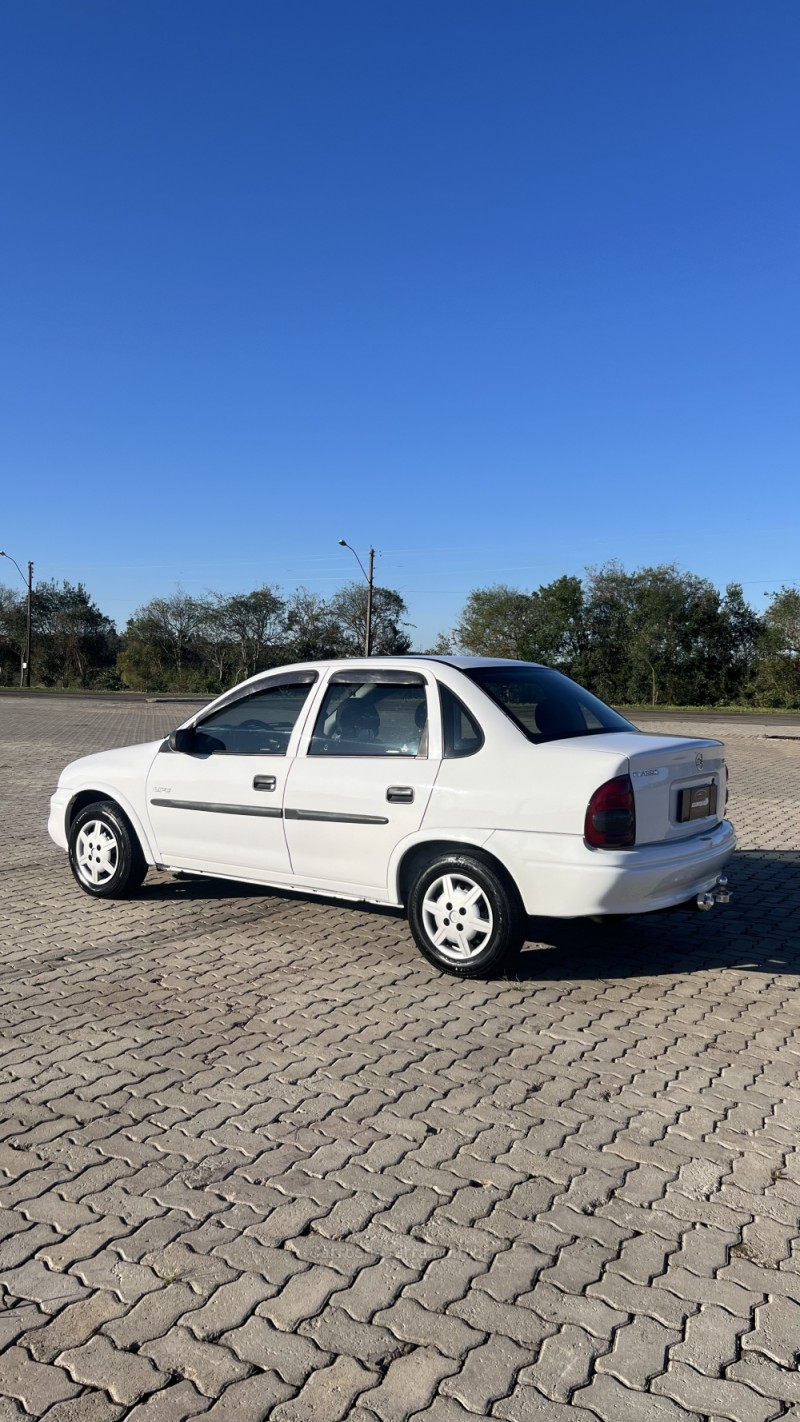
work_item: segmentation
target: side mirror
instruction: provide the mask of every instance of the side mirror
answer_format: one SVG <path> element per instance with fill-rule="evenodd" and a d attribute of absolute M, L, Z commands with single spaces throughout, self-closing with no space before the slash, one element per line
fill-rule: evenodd
<path fill-rule="evenodd" d="M 171 750 L 180 753 L 188 753 L 191 751 L 194 734 L 193 728 L 184 728 L 173 731 L 168 738 L 168 743 Z"/>

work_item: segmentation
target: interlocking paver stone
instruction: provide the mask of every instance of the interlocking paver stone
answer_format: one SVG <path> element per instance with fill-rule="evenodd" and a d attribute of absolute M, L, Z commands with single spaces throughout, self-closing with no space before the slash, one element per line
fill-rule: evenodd
<path fill-rule="evenodd" d="M 104 1391 L 82 1391 L 78 1396 L 67 1401 L 57 1403 L 45 1413 L 46 1422 L 115 1422 L 127 1415 L 121 1407 L 111 1401 Z M 4 1416 L 0 1413 L 0 1422 Z"/>
<path fill-rule="evenodd" d="M 595 1372 L 612 1374 L 626 1387 L 644 1389 L 651 1378 L 664 1371 L 667 1365 L 669 1349 L 675 1357 L 674 1345 L 679 1343 L 681 1336 L 679 1331 L 667 1328 L 649 1316 L 638 1316 L 629 1323 L 618 1329 L 614 1336 L 613 1349 L 597 1357 L 594 1364 Z M 689 1319 L 688 1328 L 693 1323 L 694 1319 Z"/>
<path fill-rule="evenodd" d="M 124 1311 L 124 1306 L 115 1295 L 99 1291 L 80 1301 L 69 1305 L 44 1328 L 37 1328 L 21 1340 L 39 1362 L 51 1362 L 64 1350 L 78 1346 L 89 1338 L 110 1320 L 118 1318 Z"/>
<path fill-rule="evenodd" d="M 187 1422 L 191 1416 L 300 1419 L 304 1409 L 353 1422 L 460 1422 L 484 1413 L 507 1422 L 683 1422 L 711 1406 L 713 1421 L 790 1414 L 800 1403 L 794 1348 L 800 1333 L 800 1105 L 795 987 L 800 967 L 800 720 L 781 727 L 795 739 L 766 740 L 780 722 L 685 722 L 690 733 L 726 735 L 740 851 L 731 869 L 734 904 L 713 914 L 636 919 L 601 934 L 583 923 L 531 923 L 537 942 L 508 982 L 459 982 L 438 977 L 414 950 L 402 916 L 152 870 L 134 899 L 99 903 L 81 895 L 44 829 L 49 791 L 66 759 L 107 746 L 158 739 L 189 711 L 166 703 L 0 697 L 0 1113 L 0 1422 L 42 1413 L 39 1402 L 11 1395 L 3 1371 L 10 1357 L 74 1390 L 50 1407 L 50 1422 Z M 514 1366 L 488 1368 L 502 1337 L 510 1342 Z M 682 730 L 675 718 L 651 727 Z"/>
<path fill-rule="evenodd" d="M 763 1353 L 784 1368 L 796 1368 L 800 1359 L 800 1305 L 789 1299 L 779 1297 L 770 1299 L 755 1310 L 756 1328 L 742 1338 L 742 1349 Z"/>
<path fill-rule="evenodd" d="M 276 1373 L 270 1371 L 256 1374 L 241 1381 L 232 1383 L 204 1415 L 212 1422 L 263 1422 L 277 1404 L 287 1399 L 293 1391 Z"/>
<path fill-rule="evenodd" d="M 247 1375 L 250 1370 L 248 1365 L 243 1363 L 225 1346 L 201 1341 L 184 1327 L 174 1327 L 166 1334 L 143 1344 L 139 1352 L 150 1358 L 158 1369 L 166 1375 L 177 1375 L 189 1379 L 203 1396 L 214 1398 L 230 1383 Z"/>
<path fill-rule="evenodd" d="M 41 1261 L 34 1258 L 19 1267 L 5 1272 L 1 1283 L 7 1295 L 35 1302 L 42 1311 L 48 1314 L 55 1314 L 66 1305 L 87 1296 L 88 1291 L 78 1279 L 51 1270 Z"/>
<path fill-rule="evenodd" d="M 654 1396 L 652 1390 L 646 1393 L 625 1387 L 615 1378 L 607 1374 L 597 1374 L 587 1387 L 577 1390 L 573 1397 L 573 1403 L 585 1408 L 607 1422 L 681 1422 L 703 1422 L 701 1416 L 669 1398 Z"/>
<path fill-rule="evenodd" d="M 414 1281 L 415 1276 L 413 1271 L 394 1259 L 385 1259 L 362 1270 L 354 1284 L 338 1293 L 335 1300 L 336 1306 L 345 1309 L 353 1318 L 365 1322 L 370 1321 L 378 1311 L 389 1306 L 399 1295 L 404 1286 Z"/>
<path fill-rule="evenodd" d="M 378 1375 L 352 1358 L 340 1357 L 334 1363 L 315 1372 L 295 1398 L 278 1406 L 271 1415 L 275 1422 L 332 1422 L 341 1422 L 352 1415 L 352 1407 L 357 1398 L 375 1384 Z"/>
<path fill-rule="evenodd" d="M 211 1404 L 209 1399 L 201 1396 L 191 1382 L 184 1380 L 159 1391 L 126 1413 L 125 1422 L 180 1422 L 204 1413 Z"/>
<path fill-rule="evenodd" d="M 238 1279 L 220 1286 L 208 1301 L 199 1310 L 186 1314 L 186 1324 L 197 1337 L 204 1339 L 215 1337 L 224 1332 L 241 1325 L 255 1307 L 274 1291 L 260 1276 L 244 1274 Z"/>
<path fill-rule="evenodd" d="M 458 1370 L 458 1363 L 431 1349 L 417 1348 L 392 1362 L 381 1382 L 375 1387 L 364 1392 L 359 1399 L 360 1406 L 375 1413 L 384 1422 L 400 1422 L 429 1405 L 440 1382 Z"/>
<path fill-rule="evenodd" d="M 79 1390 L 61 1368 L 33 1361 L 24 1349 L 14 1346 L 7 1350 L 2 1358 L 2 1385 L 5 1395 L 20 1400 L 26 1412 L 33 1412 L 39 1415 L 55 1403 L 75 1396 Z"/>
<path fill-rule="evenodd" d="M 98 1389 L 105 1388 L 114 1401 L 129 1406 L 163 1385 L 166 1379 L 145 1356 L 116 1349 L 108 1339 L 97 1334 L 83 1345 L 66 1350 L 59 1355 L 57 1362 L 75 1382 Z"/>
<path fill-rule="evenodd" d="M 237 1357 L 261 1368 L 276 1371 L 287 1382 L 300 1387 L 314 1370 L 324 1368 L 330 1361 L 330 1355 L 318 1347 L 310 1338 L 280 1330 L 263 1317 L 253 1316 L 242 1327 L 223 1334 L 219 1342 L 234 1352 Z"/>
<path fill-rule="evenodd" d="M 504 1422 L 596 1422 L 597 1413 L 588 1411 L 574 1403 L 563 1404 L 545 1396 L 526 1383 L 519 1383 L 509 1396 L 497 1402 L 492 1409 L 491 1416 L 500 1419 Z"/>
<path fill-rule="evenodd" d="M 592 1364 L 598 1354 L 604 1350 L 605 1344 L 574 1325 L 567 1325 L 557 1333 L 545 1339 L 535 1364 L 521 1368 L 518 1380 L 521 1385 L 531 1384 L 555 1402 L 568 1402 L 574 1389 L 584 1383 L 591 1371 Z"/>
<path fill-rule="evenodd" d="M 726 1376 L 733 1381 L 742 1383 L 758 1393 L 775 1401 L 776 1411 L 780 1401 L 800 1405 L 800 1371 L 781 1368 L 774 1362 L 761 1353 L 749 1351 L 740 1360 L 730 1365 L 726 1371 Z"/>
<path fill-rule="evenodd" d="M 467 1408 L 486 1414 L 493 1402 L 509 1393 L 521 1368 L 532 1361 L 532 1351 L 501 1335 L 494 1335 L 486 1342 L 471 1350 L 457 1376 L 445 1379 L 440 1390 L 445 1395 L 453 1396 Z"/>
<path fill-rule="evenodd" d="M 666 1373 L 655 1379 L 652 1385 L 653 1392 L 672 1398 L 687 1410 L 694 1409 L 701 1415 L 731 1419 L 731 1422 L 769 1422 L 776 1414 L 775 1402 L 757 1393 L 747 1386 L 735 1381 L 723 1378 L 710 1378 L 681 1363 L 673 1363 Z"/>
<path fill-rule="evenodd" d="M 162 1336 L 174 1324 L 202 1306 L 202 1300 L 186 1285 L 175 1282 L 164 1286 L 159 1290 L 144 1297 L 123 1317 L 114 1319 L 104 1326 L 103 1332 L 109 1336 L 118 1348 L 130 1348 L 151 1339 Z"/>
<path fill-rule="evenodd" d="M 743 1319 L 718 1306 L 708 1304 L 697 1314 L 689 1318 L 686 1323 L 684 1339 L 671 1348 L 670 1357 L 675 1362 L 686 1363 L 698 1371 L 715 1378 L 719 1377 L 728 1365 L 734 1362 L 739 1354 L 739 1338 L 750 1330 L 750 1318 Z"/>
<path fill-rule="evenodd" d="M 302 1336 L 307 1336 L 323 1350 L 333 1354 L 338 1352 L 354 1357 L 368 1366 L 386 1364 L 405 1350 L 404 1345 L 390 1330 L 371 1323 L 363 1323 L 352 1318 L 345 1310 L 330 1306 L 319 1315 L 300 1325 L 299 1331 Z"/>

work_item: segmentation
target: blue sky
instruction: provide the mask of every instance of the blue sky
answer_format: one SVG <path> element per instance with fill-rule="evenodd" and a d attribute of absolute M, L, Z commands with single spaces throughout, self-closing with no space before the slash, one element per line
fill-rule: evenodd
<path fill-rule="evenodd" d="M 718 584 L 738 579 L 759 609 L 765 591 L 799 579 L 800 5 L 780 0 L 292 0 L 5 0 L 0 10 L 0 128 L 3 176 L 0 233 L 0 545 L 45 578 L 80 580 L 117 623 L 157 593 L 246 590 L 267 581 L 329 594 L 359 571 L 337 539 L 377 551 L 376 580 L 403 592 L 420 647 L 453 625 L 470 589 L 504 581 L 526 589 L 616 557 L 628 567 L 671 561 Z"/>

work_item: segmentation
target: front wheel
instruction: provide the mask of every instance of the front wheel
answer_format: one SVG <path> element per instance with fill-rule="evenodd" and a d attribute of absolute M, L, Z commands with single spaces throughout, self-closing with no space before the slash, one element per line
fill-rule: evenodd
<path fill-rule="evenodd" d="M 129 896 L 141 885 L 147 871 L 147 865 L 138 840 L 125 817 L 112 801 L 102 801 L 87 806 L 78 813 L 71 827 L 69 837 L 69 860 L 74 877 L 83 891 L 95 897 L 122 898 Z"/>
<path fill-rule="evenodd" d="M 409 923 L 417 945 L 424 956 L 443 972 L 462 977 L 491 977 L 510 962 L 522 946 L 524 914 L 516 891 L 505 883 L 491 866 L 467 855 L 447 854 L 427 865 L 419 872 L 411 887 L 407 907 Z"/>

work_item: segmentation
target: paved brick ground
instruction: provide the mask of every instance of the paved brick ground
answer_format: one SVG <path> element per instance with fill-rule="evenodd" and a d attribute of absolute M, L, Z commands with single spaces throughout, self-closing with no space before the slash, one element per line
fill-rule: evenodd
<path fill-rule="evenodd" d="M 770 724 L 728 727 L 733 812 L 742 845 L 732 871 L 735 903 L 711 914 L 634 920 L 610 934 L 590 926 L 534 922 L 517 979 L 488 985 L 441 978 L 416 954 L 401 916 L 154 874 L 132 903 L 95 904 L 74 887 L 63 855 L 45 838 L 46 803 L 60 766 L 84 751 L 159 735 L 188 712 L 162 705 L 0 700 L 0 1024 L 0 1422 L 34 1415 L 55 1422 L 171 1422 L 193 1417 L 284 1422 L 457 1422 L 486 1416 L 509 1422 L 758 1422 L 800 1415 L 800 1091 L 800 1016 L 794 994 L 800 962 L 800 739 L 769 740 Z"/>

